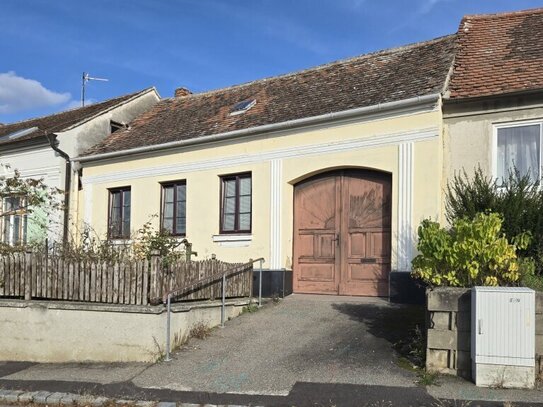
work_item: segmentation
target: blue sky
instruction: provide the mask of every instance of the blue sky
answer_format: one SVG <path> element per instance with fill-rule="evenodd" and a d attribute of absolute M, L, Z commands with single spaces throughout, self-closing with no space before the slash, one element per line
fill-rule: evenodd
<path fill-rule="evenodd" d="M 7 123 L 63 110 L 80 105 L 81 76 L 84 71 L 94 76 L 108 78 L 110 82 L 89 82 L 86 94 L 90 101 L 99 101 L 152 86 L 157 88 L 162 97 L 171 97 L 176 87 L 183 86 L 198 92 L 289 72 L 381 49 L 429 39 L 455 32 L 463 14 L 487 13 L 541 7 L 541 1 L 523 0 L 409 0 L 168 0 L 0 0 L 0 122 Z"/>

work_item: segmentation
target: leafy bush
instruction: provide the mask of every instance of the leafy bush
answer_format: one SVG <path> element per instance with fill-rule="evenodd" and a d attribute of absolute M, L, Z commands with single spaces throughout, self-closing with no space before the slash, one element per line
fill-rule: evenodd
<path fill-rule="evenodd" d="M 527 246 L 519 249 L 518 256 L 534 258 L 535 264 L 535 274 L 543 274 L 543 193 L 538 182 L 534 182 L 528 175 L 521 176 L 518 171 L 512 171 L 500 187 L 494 178 L 484 175 L 479 167 L 471 178 L 464 172 L 454 177 L 447 187 L 447 196 L 446 209 L 447 219 L 451 224 L 463 218 L 473 219 L 480 213 L 499 213 L 502 217 L 502 230 L 506 237 L 510 241 L 519 235 L 526 232 L 530 233 L 533 238 Z"/>
<path fill-rule="evenodd" d="M 420 279 L 431 286 L 443 286 L 466 287 L 477 285 L 488 285 L 492 286 L 517 284 L 530 265 L 529 261 L 517 259 L 517 250 L 525 247 L 532 241 L 528 232 L 516 236 L 511 243 L 507 239 L 501 231 L 502 225 L 502 219 L 500 215 L 494 213 L 488 214 L 478 213 L 472 221 L 466 218 L 455 221 L 450 229 L 441 228 L 439 224 L 430 220 L 424 220 L 418 230 L 418 249 L 420 254 L 413 259 L 413 277 Z"/>
<path fill-rule="evenodd" d="M 77 235 L 73 235 L 65 242 L 53 243 L 52 252 L 67 259 L 82 260 L 96 260 L 112 262 L 124 260 L 129 261 L 135 259 L 151 259 L 152 255 L 159 255 L 163 266 L 166 267 L 182 258 L 190 262 L 191 257 L 198 254 L 192 250 L 192 244 L 185 238 L 181 239 L 163 231 L 153 229 L 152 219 L 158 215 L 153 215 L 137 232 L 132 234 L 130 240 L 117 244 L 102 238 L 90 227 L 86 227 Z"/>

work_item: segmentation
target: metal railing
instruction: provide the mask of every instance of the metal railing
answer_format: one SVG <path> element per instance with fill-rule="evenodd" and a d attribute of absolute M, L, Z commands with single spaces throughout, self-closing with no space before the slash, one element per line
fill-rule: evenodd
<path fill-rule="evenodd" d="M 172 297 L 180 296 L 185 293 L 193 291 L 206 284 L 222 279 L 221 290 L 221 323 L 220 327 L 223 328 L 225 323 L 226 293 L 226 277 L 242 272 L 247 269 L 249 265 L 259 262 L 259 272 L 258 307 L 262 307 L 262 267 L 264 262 L 264 258 L 259 258 L 255 260 L 250 260 L 248 262 L 205 278 L 184 286 L 170 290 L 163 295 L 162 300 L 165 304 L 167 309 L 166 336 L 166 350 L 165 361 L 171 361 L 170 353 L 171 353 L 170 333 L 171 327 L 171 301 Z M 250 294 L 252 297 L 252 292 Z"/>

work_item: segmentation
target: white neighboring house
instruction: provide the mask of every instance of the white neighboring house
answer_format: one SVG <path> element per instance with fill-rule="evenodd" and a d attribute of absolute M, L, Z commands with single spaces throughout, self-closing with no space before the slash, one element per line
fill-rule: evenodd
<path fill-rule="evenodd" d="M 46 185 L 64 191 L 65 197 L 64 213 L 51 214 L 35 211 L 27 217 L 23 210 L 16 212 L 17 207 L 24 206 L 19 197 L 0 197 L 3 213 L 15 212 L 8 216 L 0 217 L 0 242 L 11 245 L 15 245 L 37 240 L 67 238 L 69 213 L 74 211 L 80 186 L 78 168 L 74 168 L 70 160 L 104 139 L 117 130 L 128 126 L 133 119 L 148 110 L 161 99 L 155 87 L 87 106 L 50 115 L 9 124 L 0 125 L 0 159 L 2 175 L 12 176 L 14 169 L 18 170 L 23 178 L 43 179 Z M 50 225 L 47 235 L 40 226 L 45 220 Z"/>

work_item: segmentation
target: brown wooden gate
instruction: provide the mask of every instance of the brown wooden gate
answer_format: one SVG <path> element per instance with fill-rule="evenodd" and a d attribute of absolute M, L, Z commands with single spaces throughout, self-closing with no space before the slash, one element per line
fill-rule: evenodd
<path fill-rule="evenodd" d="M 294 291 L 301 293 L 313 293 L 370 296 L 388 296 L 388 277 L 390 270 L 391 236 L 391 174 L 368 170 L 340 170 L 317 175 L 296 185 L 294 193 Z"/>

